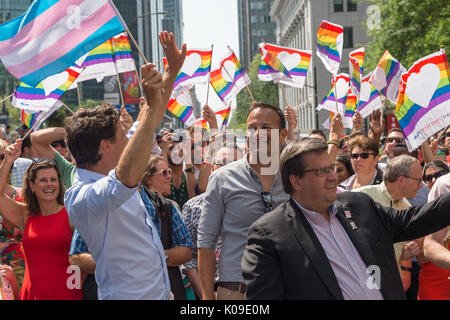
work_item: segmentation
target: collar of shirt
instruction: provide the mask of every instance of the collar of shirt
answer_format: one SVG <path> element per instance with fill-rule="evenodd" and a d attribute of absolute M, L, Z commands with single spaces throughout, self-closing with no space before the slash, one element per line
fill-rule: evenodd
<path fill-rule="evenodd" d="M 292 197 L 291 197 L 300 209 L 310 217 L 310 218 L 315 219 L 319 217 L 323 219 L 322 215 L 319 213 L 314 211 L 310 211 L 304 208 L 297 200 Z M 338 209 L 335 203 L 333 201 L 333 203 L 328 209 L 328 213 L 331 215 L 336 216 Z"/>
<path fill-rule="evenodd" d="M 348 179 L 344 181 L 340 184 L 339 183 L 339 187 L 343 188 L 347 190 L 350 190 L 351 186 L 352 186 L 354 181 L 356 178 L 356 174 L 351 175 Z M 377 170 L 375 170 L 373 177 L 370 184 L 373 184 L 376 178 L 377 174 Z"/>

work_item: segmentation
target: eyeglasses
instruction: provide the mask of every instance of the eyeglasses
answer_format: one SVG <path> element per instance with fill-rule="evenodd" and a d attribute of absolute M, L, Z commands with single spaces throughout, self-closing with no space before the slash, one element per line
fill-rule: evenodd
<path fill-rule="evenodd" d="M 404 138 L 399 138 L 389 137 L 391 138 L 386 138 L 386 142 L 389 143 L 393 143 L 395 141 L 397 143 L 404 143 Z"/>
<path fill-rule="evenodd" d="M 426 183 L 430 183 L 434 180 L 432 179 L 437 179 L 442 176 L 446 174 L 447 174 L 448 171 L 444 170 L 439 170 L 441 171 L 436 172 L 433 174 L 427 174 L 423 176 L 423 181 Z"/>
<path fill-rule="evenodd" d="M 52 142 L 51 145 L 52 147 L 56 147 L 59 146 L 64 148 L 66 147 L 66 143 L 63 141 L 55 141 L 57 142 Z"/>
<path fill-rule="evenodd" d="M 418 178 L 415 178 L 410 176 L 404 175 L 404 177 L 412 179 L 416 181 L 419 186 L 422 182 L 422 179 Z"/>
<path fill-rule="evenodd" d="M 322 177 L 327 176 L 332 172 L 336 172 L 336 168 L 337 168 L 336 164 L 332 164 L 332 165 L 325 167 L 317 169 L 306 170 L 300 173 L 300 174 L 310 172 L 314 172 L 316 176 Z"/>
<path fill-rule="evenodd" d="M 172 171 L 169 167 L 169 169 L 164 169 L 160 171 L 155 173 L 155 174 L 159 174 L 164 177 L 166 178 L 172 175 Z"/>
<path fill-rule="evenodd" d="M 263 192 L 261 193 L 265 206 L 265 211 L 266 213 L 273 210 L 272 201 L 272 197 L 270 193 L 268 192 Z"/>
<path fill-rule="evenodd" d="M 352 159 L 356 160 L 357 159 L 360 157 L 363 159 L 367 159 L 370 155 L 375 155 L 372 153 L 363 153 L 357 154 L 359 153 L 355 153 L 350 155 Z"/>

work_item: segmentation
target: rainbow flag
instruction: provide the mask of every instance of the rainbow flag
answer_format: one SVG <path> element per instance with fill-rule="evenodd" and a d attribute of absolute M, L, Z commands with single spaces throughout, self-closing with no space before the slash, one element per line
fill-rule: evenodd
<path fill-rule="evenodd" d="M 379 91 L 369 82 L 370 76 L 371 78 L 372 72 L 364 77 L 361 83 L 361 89 L 360 96 L 357 109 L 362 117 L 365 118 L 370 115 L 374 111 L 379 109 L 382 107 L 382 103 Z"/>
<path fill-rule="evenodd" d="M 56 111 L 60 106 L 56 104 L 46 112 L 42 111 L 40 111 L 33 113 L 29 113 L 22 109 L 20 113 L 20 121 L 24 123 L 28 128 L 33 128 L 34 126 L 33 131 L 37 131 L 44 121 Z"/>
<path fill-rule="evenodd" d="M 353 116 L 356 110 L 357 103 L 357 99 L 356 95 L 352 92 L 351 88 L 349 88 L 346 100 L 345 106 L 345 110 L 343 118 L 342 117 L 344 128 L 347 128 L 352 129 L 353 127 Z"/>
<path fill-rule="evenodd" d="M 333 74 L 333 75 L 337 75 L 339 68 L 341 60 L 343 45 L 343 27 L 339 25 L 323 20 L 321 23 L 317 32 L 317 48 L 316 55 L 321 59 L 327 70 Z"/>
<path fill-rule="evenodd" d="M 271 69 L 268 70 L 275 70 L 275 74 L 277 71 L 281 73 L 289 79 L 291 78 L 287 69 L 278 57 L 279 56 L 272 53 L 272 52 L 262 47 L 261 50 L 262 56 L 261 58 Z"/>
<path fill-rule="evenodd" d="M 444 49 L 440 50 L 442 51 L 431 54 L 416 61 L 407 72 L 402 75 L 400 83 L 397 104 L 395 111 L 395 115 L 400 125 L 407 140 L 406 143 L 410 151 L 415 149 L 421 145 L 425 140 L 440 130 L 450 125 L 450 90 L 449 67 L 447 57 Z"/>
<path fill-rule="evenodd" d="M 61 97 L 77 78 L 83 69 L 79 66 L 73 66 L 63 72 L 45 79 L 34 88 L 24 83 L 20 83 L 16 89 L 13 96 L 12 105 L 17 108 L 26 110 L 28 113 L 32 113 L 40 111 L 46 112 L 55 105 L 62 106 L 60 99 Z"/>
<path fill-rule="evenodd" d="M 191 125 L 194 120 L 193 107 L 192 99 L 188 91 L 184 91 L 176 97 L 171 96 L 167 106 L 168 110 L 175 116 L 181 120 L 187 126 Z"/>
<path fill-rule="evenodd" d="M 85 55 L 85 59 L 82 65 L 84 69 L 82 73 L 69 89 L 70 90 L 76 88 L 77 83 L 93 79 L 97 79 L 97 82 L 101 82 L 105 76 L 114 76 L 118 74 L 136 70 L 135 63 L 133 58 L 129 41 L 126 33 L 122 33 L 108 40 Z"/>
<path fill-rule="evenodd" d="M 242 65 L 232 50 L 229 48 L 229 54 L 221 60 L 221 63 L 219 68 L 215 70 L 211 71 L 211 77 L 210 82 L 213 88 L 223 102 L 227 103 L 234 97 L 244 88 L 251 83 L 251 81 Z"/>
<path fill-rule="evenodd" d="M 136 69 L 135 62 L 132 53 L 131 47 L 127 33 L 122 33 L 115 36 L 111 39 L 113 46 L 113 53 L 114 61 L 116 65 L 118 73 L 123 73 L 137 70 Z"/>
<path fill-rule="evenodd" d="M 301 50 L 264 43 L 259 43 L 260 50 L 262 54 L 266 51 L 277 57 L 280 62 L 284 65 L 288 72 L 288 77 L 283 73 L 273 68 L 262 59 L 261 58 L 258 74 L 258 79 L 262 81 L 272 81 L 294 87 L 303 88 L 312 55 L 312 52 L 308 50 Z"/>
<path fill-rule="evenodd" d="M 33 126 L 37 121 L 39 117 L 43 112 L 41 111 L 34 113 L 28 113 L 24 110 L 22 108 L 20 115 L 20 121 L 25 124 L 28 128 L 32 128 Z"/>
<path fill-rule="evenodd" d="M 398 91 L 401 75 L 407 71 L 405 67 L 397 60 L 391 56 L 387 49 L 379 61 L 377 66 L 369 80 L 375 88 L 379 91 L 388 99 L 395 104 L 397 100 Z"/>
<path fill-rule="evenodd" d="M 231 106 L 228 107 L 228 108 L 215 112 L 216 118 L 218 117 L 216 116 L 220 116 L 222 119 L 221 131 L 225 131 L 230 116 L 231 110 Z M 201 119 L 194 122 L 194 125 L 198 125 L 209 130 L 209 127 L 207 122 L 205 119 Z"/>
<path fill-rule="evenodd" d="M 14 19 L 7 22 L 0 26 L 0 57 L 7 70 L 23 83 L 35 88 L 39 83 L 51 76 L 65 71 L 70 67 L 81 57 L 115 35 L 126 30 L 126 25 L 111 0 L 82 1 L 78 0 L 35 0 L 25 13 Z"/>
<path fill-rule="evenodd" d="M 317 108 L 317 110 L 325 109 L 331 112 L 344 114 L 345 110 L 346 101 L 349 88 L 349 74 L 342 73 L 332 78 L 332 87 L 330 91 L 326 97 L 322 101 Z"/>
<path fill-rule="evenodd" d="M 349 73 L 351 77 L 350 86 L 354 94 L 359 98 L 360 93 L 361 81 L 363 74 L 363 69 L 365 49 L 363 47 L 350 52 L 349 57 Z"/>
<path fill-rule="evenodd" d="M 172 94 L 175 97 L 187 90 L 191 89 L 195 84 L 208 83 L 211 66 L 212 56 L 212 49 L 193 49 L 187 51 L 185 60 L 183 65 L 181 69 L 178 74 L 173 87 Z M 164 64 L 165 69 L 167 65 L 167 60 L 164 56 L 163 60 Z"/>
<path fill-rule="evenodd" d="M 215 113 L 216 115 L 220 115 L 221 116 L 223 120 L 222 119 L 221 131 L 225 131 L 228 123 L 231 111 L 231 106 L 230 106 L 226 109 L 224 109 L 220 111 Z"/>

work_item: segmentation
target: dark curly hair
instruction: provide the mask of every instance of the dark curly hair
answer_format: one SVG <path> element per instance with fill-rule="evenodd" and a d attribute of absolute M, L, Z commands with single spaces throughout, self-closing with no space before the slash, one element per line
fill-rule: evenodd
<path fill-rule="evenodd" d="M 76 161 L 77 167 L 84 168 L 94 165 L 101 160 L 101 156 L 98 151 L 101 140 L 108 139 L 115 143 L 115 138 L 116 126 L 119 122 L 119 113 L 112 107 L 110 103 L 105 103 L 92 109 L 79 109 L 74 115 L 67 119 L 65 126 L 67 137 L 67 141 L 69 149 Z"/>

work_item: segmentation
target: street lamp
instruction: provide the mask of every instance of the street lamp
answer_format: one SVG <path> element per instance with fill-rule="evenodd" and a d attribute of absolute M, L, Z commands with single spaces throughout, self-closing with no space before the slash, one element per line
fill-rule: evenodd
<path fill-rule="evenodd" d="M 162 12 L 148 13 L 147 13 L 143 15 L 139 16 L 135 18 L 131 21 L 127 24 L 129 25 L 132 25 L 134 23 L 139 19 L 147 16 L 154 15 L 161 15 L 165 16 L 169 13 L 166 11 L 160 11 Z"/>

